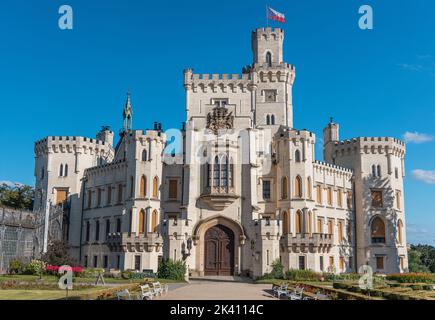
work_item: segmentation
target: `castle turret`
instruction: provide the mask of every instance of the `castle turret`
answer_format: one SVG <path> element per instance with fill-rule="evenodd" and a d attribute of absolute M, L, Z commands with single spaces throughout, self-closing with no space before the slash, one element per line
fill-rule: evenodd
<path fill-rule="evenodd" d="M 97 133 L 96 138 L 98 140 L 104 142 L 109 145 L 113 147 L 114 132 L 109 129 L 111 128 L 107 126 L 103 126 L 100 132 Z"/>
<path fill-rule="evenodd" d="M 254 64 L 262 65 L 266 65 L 270 67 L 282 63 L 283 59 L 283 45 L 284 33 L 282 29 L 278 28 L 273 29 L 269 27 L 265 28 L 259 28 L 252 32 L 252 47 L 254 58 Z"/>
<path fill-rule="evenodd" d="M 332 154 L 332 149 L 334 144 L 339 141 L 339 126 L 338 124 L 333 122 L 333 118 L 331 118 L 329 123 L 325 129 L 323 130 L 324 138 L 324 161 L 330 163 L 335 163 L 335 160 Z"/>

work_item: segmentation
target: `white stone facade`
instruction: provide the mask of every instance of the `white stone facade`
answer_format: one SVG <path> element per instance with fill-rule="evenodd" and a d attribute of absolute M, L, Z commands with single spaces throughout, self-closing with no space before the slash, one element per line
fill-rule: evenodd
<path fill-rule="evenodd" d="M 370 264 L 375 272 L 386 273 L 407 271 L 403 184 L 405 147 L 403 142 L 392 138 L 357 138 L 343 141 L 339 140 L 338 124 L 330 122 L 324 131 L 324 162 L 315 160 L 315 136 L 311 131 L 294 129 L 293 118 L 292 89 L 295 78 L 295 67 L 283 61 L 284 32 L 280 29 L 265 28 L 252 31 L 253 64 L 243 69 L 242 74 L 200 75 L 187 68 L 184 72 L 187 119 L 178 139 L 180 147 L 171 155 L 173 144 L 157 123 L 152 131 L 131 130 L 132 110 L 129 97 L 124 112 L 124 126 L 118 146 L 113 147 L 113 133 L 105 127 L 97 136 L 97 140 L 75 137 L 48 137 L 35 144 L 36 166 L 37 211 L 42 211 L 48 201 L 59 202 L 57 190 L 67 190 L 68 228 L 63 235 L 70 242 L 73 252 L 83 265 L 120 269 L 157 269 L 159 260 L 163 257 L 186 261 L 191 275 L 243 275 L 257 277 L 271 271 L 273 261 L 279 259 L 287 269 L 306 269 L 335 272 L 356 272 L 360 266 Z M 60 175 L 60 166 L 68 164 L 67 176 Z"/>

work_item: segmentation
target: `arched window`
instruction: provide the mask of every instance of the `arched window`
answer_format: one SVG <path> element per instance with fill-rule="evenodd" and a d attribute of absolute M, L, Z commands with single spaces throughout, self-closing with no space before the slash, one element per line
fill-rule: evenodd
<path fill-rule="evenodd" d="M 140 183 L 140 196 L 141 198 L 145 198 L 146 196 L 146 177 L 144 174 L 141 178 Z"/>
<path fill-rule="evenodd" d="M 156 198 L 158 197 L 158 178 L 156 175 L 153 180 L 153 197 Z"/>
<path fill-rule="evenodd" d="M 283 199 L 287 199 L 288 197 L 288 184 L 287 177 L 283 177 L 281 183 L 281 198 Z"/>
<path fill-rule="evenodd" d="M 283 217 L 283 234 L 288 234 L 289 232 L 289 222 L 288 213 L 285 211 L 284 210 Z"/>
<path fill-rule="evenodd" d="M 147 161 L 147 152 L 145 148 L 142 152 L 142 161 Z"/>
<path fill-rule="evenodd" d="M 295 152 L 295 162 L 301 162 L 301 157 L 300 152 L 301 151 L 297 150 Z"/>
<path fill-rule="evenodd" d="M 398 238 L 398 242 L 401 246 L 403 243 L 403 233 L 402 235 L 403 229 L 403 224 L 401 220 L 399 219 L 398 223 L 397 224 L 397 232 Z"/>
<path fill-rule="evenodd" d="M 229 166 L 228 179 L 228 185 L 229 187 L 233 187 L 234 168 L 233 161 L 231 157 L 230 160 Z"/>
<path fill-rule="evenodd" d="M 157 231 L 157 217 L 158 215 L 157 210 L 153 210 L 151 220 L 151 229 L 153 233 L 156 233 Z"/>
<path fill-rule="evenodd" d="M 272 65 L 272 57 L 270 52 L 267 52 L 266 55 L 266 63 L 268 67 L 271 67 Z"/>
<path fill-rule="evenodd" d="M 65 164 L 64 171 L 64 176 L 67 177 L 68 175 L 68 164 Z"/>
<path fill-rule="evenodd" d="M 269 125 L 270 125 L 270 115 L 267 115 L 266 118 L 266 124 Z"/>
<path fill-rule="evenodd" d="M 338 223 L 338 240 L 340 243 L 343 239 L 343 223 L 344 222 L 340 221 Z"/>
<path fill-rule="evenodd" d="M 371 239 L 372 243 L 385 243 L 385 233 L 386 235 L 385 229 L 385 225 L 383 221 L 380 217 L 376 217 L 372 220 L 371 225 Z"/>
<path fill-rule="evenodd" d="M 215 158 L 213 170 L 213 187 L 218 187 L 219 185 L 220 168 L 219 164 L 219 160 L 217 156 Z"/>
<path fill-rule="evenodd" d="M 322 234 L 323 232 L 323 222 L 321 218 L 317 218 L 317 233 Z"/>
<path fill-rule="evenodd" d="M 380 177 L 381 177 L 381 167 L 379 164 L 377 167 L 377 176 Z"/>
<path fill-rule="evenodd" d="M 144 234 L 145 232 L 145 223 L 146 219 L 145 218 L 146 214 L 145 210 L 142 209 L 139 214 L 139 234 Z"/>
<path fill-rule="evenodd" d="M 300 176 L 296 176 L 295 180 L 294 189 L 294 196 L 300 198 L 302 197 L 302 180 Z"/>
<path fill-rule="evenodd" d="M 298 210 L 296 213 L 295 218 L 295 232 L 296 234 L 300 234 L 302 231 L 302 215 L 301 211 Z"/>
<path fill-rule="evenodd" d="M 376 174 L 376 166 L 374 165 L 372 165 L 372 176 L 374 176 L 375 178 Z"/>
<path fill-rule="evenodd" d="M 59 176 L 62 177 L 63 175 L 63 164 L 60 165 Z"/>
<path fill-rule="evenodd" d="M 312 199 L 312 186 L 311 179 L 309 176 L 307 179 L 307 191 L 308 199 Z"/>
<path fill-rule="evenodd" d="M 271 125 L 275 125 L 275 116 L 273 115 L 271 115 Z"/>

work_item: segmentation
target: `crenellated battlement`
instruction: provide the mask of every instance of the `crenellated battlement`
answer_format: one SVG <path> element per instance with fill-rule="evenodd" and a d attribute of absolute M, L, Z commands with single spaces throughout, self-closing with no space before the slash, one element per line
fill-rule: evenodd
<path fill-rule="evenodd" d="M 314 133 L 304 129 L 302 130 L 289 129 L 289 128 L 282 127 L 275 135 L 276 138 L 279 139 L 297 140 L 301 140 L 308 141 L 312 143 L 315 143 L 316 139 L 316 137 Z"/>
<path fill-rule="evenodd" d="M 252 38 L 260 39 L 262 38 L 268 40 L 283 40 L 284 34 L 284 33 L 283 29 L 279 28 L 266 27 L 264 28 L 257 28 L 256 30 L 252 31 Z"/>
<path fill-rule="evenodd" d="M 315 169 L 322 171 L 329 171 L 335 174 L 344 174 L 350 178 L 351 178 L 353 174 L 353 170 L 348 168 L 342 167 L 337 165 L 315 160 L 313 163 Z"/>
<path fill-rule="evenodd" d="M 336 156 L 344 156 L 354 154 L 385 154 L 389 153 L 397 156 L 403 158 L 406 151 L 406 147 L 404 142 L 398 139 L 391 137 L 359 137 L 340 141 L 334 143 L 333 149 Z"/>
<path fill-rule="evenodd" d="M 104 164 L 89 168 L 85 169 L 85 176 L 95 176 L 104 173 L 108 174 L 108 173 L 116 171 L 127 167 L 127 162 L 124 160 L 119 160 L 110 163 Z"/>
<path fill-rule="evenodd" d="M 55 153 L 74 153 L 80 150 L 86 152 L 89 150 L 96 153 L 109 153 L 112 151 L 112 147 L 108 144 L 102 141 L 96 139 L 78 136 L 49 136 L 35 142 L 34 149 L 35 154 L 38 156 L 41 154 L 52 152 Z"/>

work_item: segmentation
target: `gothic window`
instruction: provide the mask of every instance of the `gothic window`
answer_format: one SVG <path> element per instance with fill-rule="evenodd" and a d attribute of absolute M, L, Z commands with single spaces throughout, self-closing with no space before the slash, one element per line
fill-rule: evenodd
<path fill-rule="evenodd" d="M 206 167 L 206 186 L 209 187 L 211 186 L 211 167 L 212 167 L 210 163 L 207 162 Z"/>
<path fill-rule="evenodd" d="M 271 196 L 270 184 L 270 180 L 263 180 L 263 199 L 267 201 L 268 200 L 270 200 Z"/>
<path fill-rule="evenodd" d="M 68 164 L 65 164 L 64 169 L 64 177 L 67 177 L 68 175 Z"/>
<path fill-rule="evenodd" d="M 271 117 L 271 125 L 275 125 L 275 115 L 272 114 Z"/>
<path fill-rule="evenodd" d="M 395 169 L 395 178 L 398 179 L 399 177 L 399 171 L 397 167 Z"/>
<path fill-rule="evenodd" d="M 398 242 L 401 246 L 403 243 L 403 233 L 402 235 L 403 229 L 403 224 L 401 220 L 399 220 L 397 224 L 397 232 L 398 238 Z"/>
<path fill-rule="evenodd" d="M 98 188 L 97 191 L 97 206 L 101 206 L 102 191 L 101 188 Z"/>
<path fill-rule="evenodd" d="M 284 210 L 283 217 L 283 234 L 288 234 L 289 232 L 289 224 L 288 213 L 285 211 Z"/>
<path fill-rule="evenodd" d="M 397 209 L 399 209 L 400 211 L 401 207 L 401 193 L 400 191 L 396 191 L 396 205 Z"/>
<path fill-rule="evenodd" d="M 313 221 L 312 212 L 308 212 L 308 219 L 307 230 L 310 235 L 312 232 L 312 223 Z"/>
<path fill-rule="evenodd" d="M 63 164 L 60 165 L 59 176 L 62 177 L 63 175 Z"/>
<path fill-rule="evenodd" d="M 295 232 L 296 234 L 300 234 L 302 231 L 302 215 L 301 211 L 297 211 L 295 215 Z"/>
<path fill-rule="evenodd" d="M 348 190 L 346 199 L 347 203 L 347 208 L 350 209 L 351 209 L 352 199 L 352 193 L 353 192 L 349 191 Z"/>
<path fill-rule="evenodd" d="M 146 196 L 146 177 L 144 174 L 141 178 L 140 183 L 140 196 L 141 198 L 145 198 Z"/>
<path fill-rule="evenodd" d="M 300 198 L 302 197 L 302 180 L 300 176 L 298 176 L 295 178 L 294 191 L 294 196 Z"/>
<path fill-rule="evenodd" d="M 281 181 L 281 198 L 284 200 L 288 198 L 288 186 L 287 177 L 283 177 Z"/>
<path fill-rule="evenodd" d="M 169 180 L 169 199 L 177 199 L 177 191 L 178 181 L 174 179 L 173 180 Z"/>
<path fill-rule="evenodd" d="M 151 229 L 153 233 L 156 233 L 157 231 L 157 220 L 158 214 L 156 210 L 153 210 L 151 218 Z"/>
<path fill-rule="evenodd" d="M 382 191 L 378 190 L 372 190 L 371 193 L 372 206 L 375 207 L 382 207 L 383 205 L 383 196 Z"/>
<path fill-rule="evenodd" d="M 379 164 L 377 167 L 377 176 L 380 177 L 381 177 L 381 167 Z"/>
<path fill-rule="evenodd" d="M 90 223 L 88 220 L 86 223 L 86 241 L 88 242 L 90 239 Z"/>
<path fill-rule="evenodd" d="M 144 209 L 141 209 L 140 213 L 139 214 L 139 234 L 144 234 L 145 232 L 145 224 L 146 218 L 145 220 L 146 213 Z"/>
<path fill-rule="evenodd" d="M 301 162 L 301 155 L 299 150 L 296 150 L 295 153 L 295 162 Z"/>
<path fill-rule="evenodd" d="M 107 197 L 107 205 L 110 205 L 111 204 L 112 192 L 112 187 L 110 186 L 108 186 Z"/>
<path fill-rule="evenodd" d="M 142 152 L 142 161 L 147 161 L 147 152 L 145 148 Z"/>
<path fill-rule="evenodd" d="M 268 67 L 271 67 L 272 65 L 272 57 L 270 52 L 267 52 L 266 55 L 266 63 Z"/>
<path fill-rule="evenodd" d="M 307 179 L 307 191 L 308 199 L 312 199 L 312 186 L 311 179 L 309 176 Z"/>
<path fill-rule="evenodd" d="M 153 197 L 156 198 L 158 197 L 158 178 L 156 175 L 153 180 Z"/>
<path fill-rule="evenodd" d="M 266 124 L 269 125 L 270 125 L 270 115 L 267 115 L 266 118 Z"/>
<path fill-rule="evenodd" d="M 371 225 L 371 239 L 372 243 L 385 243 L 385 236 L 386 232 L 385 229 L 385 225 L 383 221 L 380 217 L 376 217 L 372 220 Z"/>
<path fill-rule="evenodd" d="M 374 165 L 372 165 L 372 176 L 375 177 L 376 177 L 376 166 Z"/>
<path fill-rule="evenodd" d="M 91 208 L 92 202 L 92 192 L 89 188 L 87 198 L 88 201 L 87 202 L 87 207 L 90 208 Z"/>
<path fill-rule="evenodd" d="M 232 158 L 231 157 L 229 165 L 228 180 L 228 185 L 229 187 L 233 187 L 234 185 L 233 186 L 234 176 L 234 167 Z"/>

